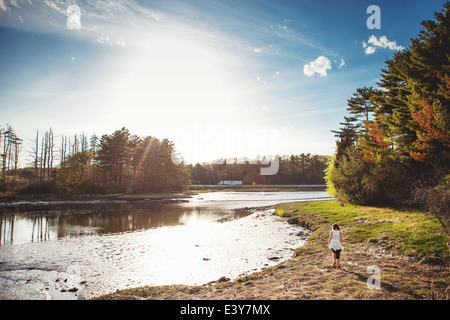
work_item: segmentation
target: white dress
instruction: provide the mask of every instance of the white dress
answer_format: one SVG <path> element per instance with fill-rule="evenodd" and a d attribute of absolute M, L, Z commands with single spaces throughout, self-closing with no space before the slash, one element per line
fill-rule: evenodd
<path fill-rule="evenodd" d="M 343 247 L 340 241 L 340 231 L 336 230 L 332 230 L 332 239 L 328 247 L 331 249 L 336 250 L 342 250 L 343 248 Z"/>

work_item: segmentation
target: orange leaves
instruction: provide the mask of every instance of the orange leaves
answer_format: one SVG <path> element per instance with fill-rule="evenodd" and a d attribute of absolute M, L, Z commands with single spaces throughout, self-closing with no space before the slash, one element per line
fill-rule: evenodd
<path fill-rule="evenodd" d="M 429 156 L 429 154 L 425 153 L 411 151 L 409 155 L 417 161 L 424 162 Z"/>
<path fill-rule="evenodd" d="M 439 74 L 437 76 L 441 81 L 441 83 L 443 84 L 439 85 L 439 87 L 443 95 L 446 99 L 450 101 L 450 76 L 446 74 L 443 75 Z"/>
<path fill-rule="evenodd" d="M 443 143 L 446 147 L 450 147 L 450 136 L 444 132 L 436 128 L 435 119 L 435 114 L 433 108 L 429 102 L 425 100 L 421 100 L 420 103 L 423 109 L 416 112 L 412 112 L 412 116 L 414 120 L 418 123 L 421 128 L 427 135 L 423 138 L 427 141 L 437 140 Z"/>
<path fill-rule="evenodd" d="M 423 99 L 419 101 L 421 109 L 416 112 L 411 112 L 412 118 L 416 121 L 420 128 L 420 131 L 417 131 L 417 141 L 412 144 L 415 150 L 410 152 L 411 157 L 419 161 L 424 161 L 431 153 L 433 149 L 437 147 L 445 157 L 449 152 L 444 148 L 450 148 L 450 135 L 447 133 L 439 129 L 436 121 L 437 117 L 435 110 L 429 101 Z M 441 94 L 448 100 L 450 100 L 450 78 L 447 74 L 437 76 L 440 80 L 442 84 L 439 86 Z M 438 147 L 440 143 L 444 147 Z"/>
<path fill-rule="evenodd" d="M 382 147 L 388 147 L 388 143 L 384 140 L 386 139 L 386 134 L 383 129 L 379 124 L 379 123 L 372 121 L 364 121 L 365 127 L 367 128 L 369 136 L 375 141 Z"/>

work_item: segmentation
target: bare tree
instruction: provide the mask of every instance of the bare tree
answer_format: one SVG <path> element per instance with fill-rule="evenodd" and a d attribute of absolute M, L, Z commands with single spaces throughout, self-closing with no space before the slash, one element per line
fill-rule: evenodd
<path fill-rule="evenodd" d="M 51 126 L 48 132 L 48 146 L 47 169 L 47 176 L 49 179 L 52 171 L 53 161 L 53 155 L 54 141 L 54 137 L 53 132 Z"/>
<path fill-rule="evenodd" d="M 32 153 L 33 159 L 32 163 L 35 171 L 35 179 L 38 180 L 39 176 L 39 170 L 38 172 L 39 164 L 39 132 L 40 131 L 36 130 L 36 135 L 34 141 L 34 145 L 32 148 Z"/>
<path fill-rule="evenodd" d="M 66 137 L 65 135 L 61 137 L 61 141 L 60 156 L 60 166 L 62 167 L 65 161 L 66 161 L 67 155 L 68 142 L 67 135 Z"/>

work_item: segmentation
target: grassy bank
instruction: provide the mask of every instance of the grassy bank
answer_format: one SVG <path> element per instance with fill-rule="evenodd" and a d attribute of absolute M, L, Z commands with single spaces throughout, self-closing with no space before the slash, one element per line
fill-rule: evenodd
<path fill-rule="evenodd" d="M 221 281 L 201 286 L 192 286 L 176 285 L 138 288 L 120 291 L 100 297 L 100 299 L 448 299 L 450 295 L 450 279 L 448 238 L 437 220 L 431 214 L 382 208 L 347 205 L 342 206 L 334 201 L 279 204 L 276 213 L 287 218 L 290 223 L 297 223 L 312 230 L 311 235 L 306 244 L 295 251 L 293 258 L 280 264 L 232 281 Z M 333 222 L 341 224 L 344 235 L 344 251 L 341 258 L 343 263 L 342 269 L 337 270 L 333 267 L 331 254 L 326 247 L 330 227 Z M 374 265 L 379 267 L 381 275 L 381 289 L 369 289 L 366 283 L 369 276 L 368 267 Z"/>

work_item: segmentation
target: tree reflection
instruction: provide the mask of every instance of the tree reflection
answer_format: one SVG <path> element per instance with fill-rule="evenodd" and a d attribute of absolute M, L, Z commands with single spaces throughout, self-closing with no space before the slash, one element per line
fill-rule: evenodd
<path fill-rule="evenodd" d="M 32 230 L 31 242 L 40 242 L 44 241 L 44 242 L 50 239 L 50 228 L 48 218 L 48 216 L 39 216 L 34 218 Z"/>
<path fill-rule="evenodd" d="M 9 244 L 13 244 L 14 224 L 15 216 L 5 216 L 0 218 L 0 246 L 8 245 Z"/>
<path fill-rule="evenodd" d="M 67 238 L 74 238 L 93 235 L 112 234 L 179 225 L 187 225 L 206 221 L 225 222 L 234 220 L 250 214 L 250 211 L 242 210 L 227 210 L 211 208 L 189 207 L 174 205 L 150 204 L 114 204 L 92 205 L 66 205 L 18 206 L 14 208 L 0 208 L 0 246 L 9 245 L 14 243 L 39 242 Z"/>

